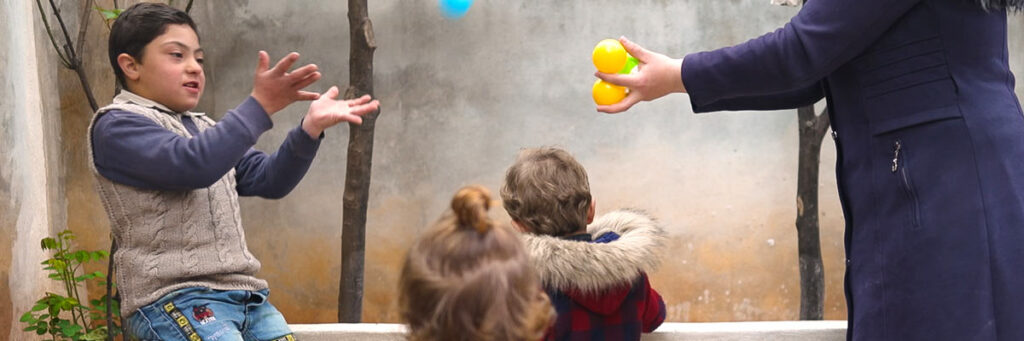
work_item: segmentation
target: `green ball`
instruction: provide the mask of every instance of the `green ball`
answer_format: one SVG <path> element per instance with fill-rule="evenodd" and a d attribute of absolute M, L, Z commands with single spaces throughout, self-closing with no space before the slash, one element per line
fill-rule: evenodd
<path fill-rule="evenodd" d="M 628 74 L 632 72 L 632 71 L 639 63 L 638 59 L 632 56 L 627 54 L 627 60 L 624 66 L 618 73 L 623 74 Z"/>

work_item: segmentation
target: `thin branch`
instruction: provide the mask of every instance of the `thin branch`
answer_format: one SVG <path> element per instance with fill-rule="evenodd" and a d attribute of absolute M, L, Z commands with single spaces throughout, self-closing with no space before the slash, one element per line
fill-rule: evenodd
<path fill-rule="evenodd" d="M 83 263 L 78 263 L 75 267 L 71 269 L 71 273 L 70 276 L 72 280 L 71 284 L 73 289 L 72 295 L 68 295 L 73 298 L 77 301 L 79 305 L 83 305 L 80 296 L 78 282 L 75 275 L 83 265 Z M 85 312 L 83 312 L 77 307 L 72 308 L 72 312 L 78 311 L 78 316 L 76 322 L 81 324 L 83 326 L 88 326 L 86 319 Z M 74 313 L 73 316 L 74 319 Z"/>
<path fill-rule="evenodd" d="M 82 83 L 83 90 L 89 103 L 91 109 L 94 113 L 99 108 L 96 101 L 87 77 L 86 72 L 83 67 L 78 67 L 73 69 L 79 78 L 81 85 Z M 79 59 L 79 64 L 81 61 Z"/>
<path fill-rule="evenodd" d="M 55 51 L 60 58 L 63 65 L 68 68 L 71 68 L 71 64 L 69 60 L 63 54 L 61 50 L 58 46 L 54 37 L 44 9 L 40 1 L 41 0 L 36 0 L 37 6 L 39 7 L 41 18 L 43 22 L 51 43 Z"/>
<path fill-rule="evenodd" d="M 66 52 L 62 55 L 60 49 L 57 45 L 56 40 L 53 36 L 48 23 L 40 0 L 36 0 L 38 6 L 45 25 L 46 25 L 48 34 L 55 49 L 66 67 L 76 72 L 84 91 L 92 111 L 96 111 L 98 107 L 93 94 L 85 71 L 82 67 L 82 60 L 75 50 L 66 26 L 59 10 L 53 0 L 49 0 L 50 6 L 61 27 L 66 42 L 63 46 Z M 84 34 L 84 24 L 83 29 L 80 33 Z M 80 40 L 85 39 L 80 37 Z"/>
<path fill-rule="evenodd" d="M 83 51 L 83 45 L 85 40 L 85 36 L 88 28 L 89 22 L 89 14 L 91 14 L 94 4 L 94 0 L 88 0 L 82 13 L 79 24 L 79 33 L 77 41 L 77 51 Z"/>
<path fill-rule="evenodd" d="M 185 11 L 186 13 L 190 13 L 193 4 L 193 0 L 189 0 L 186 6 Z"/>
<path fill-rule="evenodd" d="M 112 294 L 113 268 L 114 257 L 117 247 L 116 240 L 111 234 L 111 243 L 110 252 L 108 255 L 108 263 L 106 279 L 105 311 L 105 315 L 108 334 L 107 341 L 114 341 L 114 335 L 111 306 Z"/>
<path fill-rule="evenodd" d="M 53 0 L 49 0 L 52 9 L 54 14 L 57 19 L 66 41 L 66 47 L 68 48 L 69 56 L 73 68 L 76 68 L 80 66 L 81 62 L 74 50 L 71 39 L 66 26 L 60 13 L 58 8 Z"/>

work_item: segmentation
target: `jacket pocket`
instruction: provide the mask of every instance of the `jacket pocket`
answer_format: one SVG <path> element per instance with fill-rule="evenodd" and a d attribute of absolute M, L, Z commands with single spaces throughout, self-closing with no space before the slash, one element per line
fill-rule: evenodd
<path fill-rule="evenodd" d="M 949 75 L 945 64 L 938 66 L 916 71 L 872 85 L 864 87 L 864 103 L 865 113 L 871 133 L 877 135 L 900 129 L 935 121 L 962 117 L 958 104 L 956 84 Z"/>
<path fill-rule="evenodd" d="M 920 202 L 912 180 L 906 149 L 901 139 L 897 138 L 893 143 L 893 157 L 891 170 L 900 185 L 905 198 L 909 204 L 909 218 L 910 226 L 914 229 L 920 228 L 921 224 Z"/>
<path fill-rule="evenodd" d="M 869 52 L 855 62 L 858 70 L 865 113 L 872 134 L 877 135 L 912 126 L 940 120 L 961 117 L 958 105 L 958 89 L 949 69 L 940 38 L 928 37 L 887 48 Z"/>

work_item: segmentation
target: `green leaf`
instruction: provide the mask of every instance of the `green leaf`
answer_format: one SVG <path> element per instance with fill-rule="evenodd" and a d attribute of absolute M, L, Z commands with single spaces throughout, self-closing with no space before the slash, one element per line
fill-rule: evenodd
<path fill-rule="evenodd" d="M 26 327 L 22 330 L 24 331 L 32 331 L 36 330 L 37 327 L 34 325 L 30 325 L 32 326 Z"/>
<path fill-rule="evenodd" d="M 61 327 L 59 328 L 64 328 L 70 325 L 71 322 L 68 320 L 61 319 L 57 319 L 56 322 L 56 326 Z"/>
<path fill-rule="evenodd" d="M 57 243 L 55 239 L 51 238 L 44 238 L 41 242 L 41 246 L 43 250 L 52 249 L 56 249 L 57 247 Z"/>
<path fill-rule="evenodd" d="M 75 278 L 75 282 L 79 282 L 92 279 L 99 277 L 105 277 L 105 275 L 100 272 L 96 272 L 92 273 L 89 273 Z"/>
<path fill-rule="evenodd" d="M 48 307 L 46 304 L 40 303 L 36 303 L 38 304 L 34 305 L 31 311 L 34 312 L 43 310 L 47 308 Z M 27 312 L 26 314 L 28 314 Z"/>
<path fill-rule="evenodd" d="M 123 10 L 121 9 L 105 9 L 98 6 L 95 7 L 95 9 L 102 15 L 105 20 L 112 20 L 117 18 Z"/>
<path fill-rule="evenodd" d="M 104 250 L 100 250 L 95 252 L 97 254 L 101 257 L 105 257 L 109 256 L 109 252 Z"/>
<path fill-rule="evenodd" d="M 32 323 L 37 319 L 33 318 L 32 312 L 26 312 L 20 317 L 19 322 L 20 322 Z"/>
<path fill-rule="evenodd" d="M 49 306 L 59 306 L 63 302 L 65 298 L 63 296 L 56 294 L 52 293 L 48 293 L 48 297 L 46 299 L 46 304 Z"/>
<path fill-rule="evenodd" d="M 73 258 L 80 263 L 82 263 L 89 260 L 91 256 L 88 252 L 84 251 L 78 251 L 73 254 Z"/>
<path fill-rule="evenodd" d="M 81 340 L 91 341 L 94 340 L 102 340 L 106 338 L 108 333 L 104 327 L 100 327 L 89 332 L 82 337 Z"/>
<path fill-rule="evenodd" d="M 70 337 L 74 337 L 78 335 L 82 329 L 82 327 L 77 325 L 65 325 L 61 326 L 61 332 L 65 335 Z"/>

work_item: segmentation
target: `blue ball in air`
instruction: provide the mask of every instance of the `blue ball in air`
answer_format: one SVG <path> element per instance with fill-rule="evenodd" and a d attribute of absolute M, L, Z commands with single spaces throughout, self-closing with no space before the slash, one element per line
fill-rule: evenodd
<path fill-rule="evenodd" d="M 446 17 L 450 19 L 457 19 L 465 16 L 472 4 L 473 0 L 439 0 L 439 3 L 442 14 Z"/>

